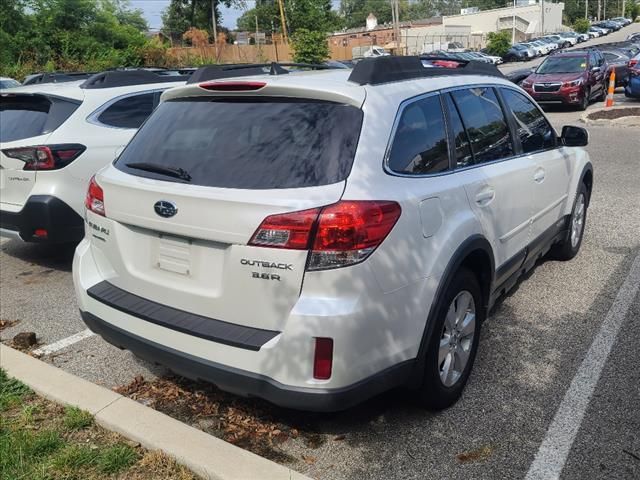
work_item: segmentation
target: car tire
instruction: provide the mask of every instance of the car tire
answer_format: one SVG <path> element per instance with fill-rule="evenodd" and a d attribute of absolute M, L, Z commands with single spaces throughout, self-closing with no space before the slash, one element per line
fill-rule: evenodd
<path fill-rule="evenodd" d="M 591 91 L 589 87 L 587 87 L 584 91 L 584 93 L 583 98 L 578 107 L 579 111 L 585 111 L 588 107 L 590 103 L 590 99 Z"/>
<path fill-rule="evenodd" d="M 456 273 L 435 309 L 434 327 L 425 357 L 423 382 L 419 390 L 419 401 L 422 406 L 431 410 L 442 410 L 454 404 L 460 397 L 469 377 L 476 355 L 480 334 L 480 328 L 486 314 L 481 290 L 477 277 L 469 270 L 462 268 Z"/>
<path fill-rule="evenodd" d="M 569 227 L 565 238 L 559 243 L 554 246 L 551 252 L 553 258 L 562 261 L 567 261 L 572 259 L 576 256 L 580 249 L 586 224 L 589 195 L 585 184 L 581 182 L 576 195 L 569 222 Z"/>

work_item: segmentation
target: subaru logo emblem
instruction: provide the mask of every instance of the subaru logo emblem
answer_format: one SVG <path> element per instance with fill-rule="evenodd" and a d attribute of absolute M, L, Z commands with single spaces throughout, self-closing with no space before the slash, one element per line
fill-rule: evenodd
<path fill-rule="evenodd" d="M 154 204 L 154 209 L 157 214 L 162 217 L 167 218 L 173 217 L 178 211 L 178 210 L 175 204 L 169 201 L 164 200 L 160 200 Z"/>

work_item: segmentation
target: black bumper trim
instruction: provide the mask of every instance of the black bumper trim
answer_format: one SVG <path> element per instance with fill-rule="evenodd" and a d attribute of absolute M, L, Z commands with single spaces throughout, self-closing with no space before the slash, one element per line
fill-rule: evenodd
<path fill-rule="evenodd" d="M 27 201 L 19 212 L 0 211 L 0 228 L 17 233 L 21 239 L 28 242 L 49 243 L 68 243 L 79 242 L 84 236 L 84 219 L 64 202 L 56 197 L 47 195 L 32 195 Z M 38 237 L 34 235 L 36 229 L 47 229 L 48 237 Z"/>
<path fill-rule="evenodd" d="M 265 344 L 277 336 L 281 332 L 249 327 L 198 315 L 163 305 L 128 292 L 117 287 L 106 281 L 102 281 L 88 289 L 87 293 L 90 297 L 115 309 L 143 320 L 183 333 L 230 346 L 257 351 Z"/>
<path fill-rule="evenodd" d="M 137 356 L 148 361 L 166 366 L 179 375 L 195 380 L 202 380 L 215 384 L 222 390 L 248 397 L 259 397 L 279 406 L 306 411 L 329 412 L 344 410 L 385 391 L 405 384 L 414 368 L 415 360 L 404 361 L 347 387 L 332 389 L 297 387 L 288 386 L 268 377 L 209 361 L 153 342 L 121 329 L 88 312 L 80 311 L 83 321 L 93 332 L 99 335 L 106 341 L 119 348 L 129 350 Z"/>

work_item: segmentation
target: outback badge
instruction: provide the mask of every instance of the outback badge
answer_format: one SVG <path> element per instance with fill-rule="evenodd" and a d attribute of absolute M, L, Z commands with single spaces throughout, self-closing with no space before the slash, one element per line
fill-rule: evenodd
<path fill-rule="evenodd" d="M 178 210 L 175 204 L 169 201 L 164 200 L 160 200 L 154 204 L 154 209 L 157 214 L 162 217 L 167 218 L 173 217 L 178 211 Z"/>

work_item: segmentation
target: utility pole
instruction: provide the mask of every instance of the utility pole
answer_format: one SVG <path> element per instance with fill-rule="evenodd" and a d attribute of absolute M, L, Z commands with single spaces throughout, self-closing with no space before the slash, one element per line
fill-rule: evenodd
<path fill-rule="evenodd" d="M 281 19 L 282 34 L 283 34 L 284 43 L 288 43 L 288 39 L 284 9 L 283 0 L 278 0 L 279 7 Z"/>
<path fill-rule="evenodd" d="M 214 43 L 216 54 L 216 59 L 217 61 L 218 51 L 218 45 L 217 41 L 218 39 L 217 32 L 217 28 L 216 9 L 215 0 L 211 0 L 212 16 L 213 35 L 214 39 Z"/>
<path fill-rule="evenodd" d="M 512 45 L 515 44 L 516 23 L 516 0 L 513 0 L 512 23 Z"/>
<path fill-rule="evenodd" d="M 394 33 L 396 45 L 396 54 L 402 54 L 400 33 L 399 6 L 398 0 L 392 0 L 392 16 L 394 27 Z"/>

